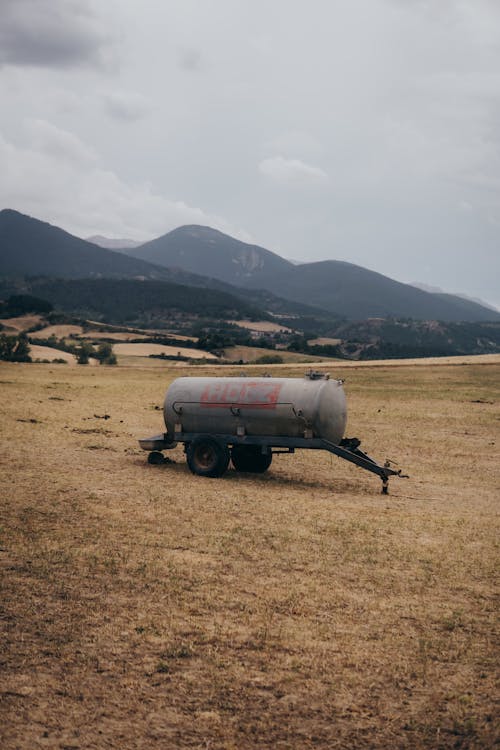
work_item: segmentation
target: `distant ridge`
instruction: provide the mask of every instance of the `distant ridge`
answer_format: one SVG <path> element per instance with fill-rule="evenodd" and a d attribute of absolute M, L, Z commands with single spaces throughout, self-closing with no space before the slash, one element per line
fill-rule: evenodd
<path fill-rule="evenodd" d="M 146 261 L 126 256 L 121 253 L 98 247 L 94 244 L 73 236 L 60 228 L 10 209 L 0 210 L 0 270 L 2 274 L 59 276 L 65 278 L 104 277 L 128 277 L 156 279 L 164 278 L 166 273 L 164 268 L 156 268 Z"/>
<path fill-rule="evenodd" d="M 218 291 L 222 305 L 222 294 L 231 295 L 239 298 L 238 307 L 243 309 L 241 300 L 255 311 L 260 309 L 260 317 L 267 318 L 266 309 L 281 314 L 292 314 L 313 315 L 321 312 L 307 305 L 281 299 L 272 293 L 238 288 L 217 279 L 186 271 L 179 266 L 172 268 L 161 266 L 101 247 L 88 241 L 78 238 L 59 228 L 11 209 L 0 210 L 0 277 L 32 277 L 39 276 L 63 279 L 131 279 L 142 281 L 160 281 L 182 286 L 183 293 L 191 296 L 194 308 L 198 303 L 199 313 L 203 315 L 203 301 L 208 297 L 195 291 L 193 287 L 214 290 L 214 299 Z M 117 287 L 101 285 L 93 288 L 101 291 L 113 288 L 116 292 Z M 162 289 L 166 295 L 169 291 L 165 285 Z"/>
<path fill-rule="evenodd" d="M 218 289 L 237 296 L 259 307 L 279 313 L 294 313 L 293 307 L 302 316 L 324 311 L 338 318 L 361 320 L 372 318 L 407 318 L 448 322 L 494 322 L 500 320 L 500 313 L 469 300 L 454 295 L 430 293 L 396 281 L 381 274 L 344 261 L 329 260 L 297 265 L 262 247 L 242 242 L 211 228 L 193 225 L 181 227 L 136 248 L 110 250 L 74 236 L 59 228 L 9 209 L 0 210 L 0 273 L 4 276 L 44 276 L 64 278 L 115 278 L 164 281 L 205 288 Z"/>
<path fill-rule="evenodd" d="M 123 238 L 110 238 L 99 235 L 95 235 L 85 238 L 86 241 L 107 249 L 132 249 L 140 246 L 144 242 Z"/>
<path fill-rule="evenodd" d="M 495 306 L 479 298 L 458 292 L 454 293 L 445 292 L 442 288 L 425 284 L 420 282 L 412 282 L 411 285 L 424 291 L 440 295 L 445 295 L 469 301 L 484 307 L 487 309 L 492 310 L 496 312 L 500 312 L 500 310 Z"/>
<path fill-rule="evenodd" d="M 434 294 L 394 280 L 381 274 L 344 261 L 329 260 L 295 265 L 267 249 L 245 243 L 208 227 L 188 225 L 174 230 L 133 250 L 125 250 L 126 254 L 157 264 L 212 276 L 231 284 L 254 289 L 266 289 L 282 297 L 330 311 L 338 316 L 354 319 L 405 317 L 423 320 L 432 319 L 450 322 L 463 320 L 475 322 L 500 320 L 500 313 L 454 295 Z"/>
<path fill-rule="evenodd" d="M 293 264 L 276 254 L 264 248 L 239 241 L 219 231 L 205 226 L 188 225 L 177 228 L 160 237 L 140 245 L 137 249 L 123 251 L 128 255 L 140 258 L 156 264 L 177 268 L 196 273 L 217 278 L 227 283 L 239 286 L 248 286 L 251 279 L 253 287 L 269 288 L 265 285 L 271 276 L 294 268 Z"/>

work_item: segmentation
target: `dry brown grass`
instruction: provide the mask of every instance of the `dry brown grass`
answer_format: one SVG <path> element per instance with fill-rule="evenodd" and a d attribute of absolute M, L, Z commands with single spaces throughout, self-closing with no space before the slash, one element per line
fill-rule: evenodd
<path fill-rule="evenodd" d="M 30 344 L 30 355 L 33 361 L 42 360 L 47 360 L 51 361 L 55 359 L 63 359 L 68 365 L 76 365 L 76 358 L 73 354 L 50 347 L 39 345 Z"/>
<path fill-rule="evenodd" d="M 12 332 L 18 333 L 29 329 L 41 323 L 42 321 L 42 316 L 31 314 L 29 315 L 20 316 L 12 318 L 5 318 L 0 321 L 5 328 L 7 333 Z"/>
<path fill-rule="evenodd" d="M 262 356 L 262 354 L 277 354 L 284 357 L 285 364 L 272 364 L 266 365 L 266 371 L 272 367 L 273 376 L 289 373 L 290 364 L 297 368 L 296 374 L 301 375 L 312 367 L 323 372 L 336 371 L 366 369 L 372 370 L 392 368 L 436 368 L 454 366 L 472 365 L 479 366 L 500 364 L 500 354 L 470 355 L 461 355 L 446 357 L 418 358 L 414 359 L 396 359 L 369 361 L 343 360 L 343 359 L 312 357 L 296 353 L 247 347 L 234 347 L 233 350 L 242 349 L 241 354 L 245 353 L 245 349 L 250 350 L 249 355 Z M 262 370 L 263 365 L 245 364 L 245 371 Z M 237 353 L 228 348 L 225 352 L 231 352 L 231 357 L 235 359 Z M 227 367 L 234 367 L 234 364 Z"/>
<path fill-rule="evenodd" d="M 215 356 L 205 351 L 192 348 L 173 346 L 168 346 L 160 344 L 136 343 L 119 343 L 113 345 L 113 351 L 118 356 L 135 356 L 142 357 L 154 354 L 159 355 L 163 354 L 171 356 L 175 356 L 179 355 L 188 357 L 194 359 L 217 359 Z"/>
<path fill-rule="evenodd" d="M 161 336 L 167 339 L 173 339 L 183 341 L 196 341 L 196 338 L 180 335 L 167 333 L 163 331 L 156 331 L 135 329 L 135 330 L 126 332 L 124 331 L 120 332 L 108 331 L 90 330 L 85 333 L 85 338 L 90 339 L 103 339 L 127 342 L 139 338 L 152 338 L 155 336 Z"/>
<path fill-rule="evenodd" d="M 75 355 L 52 347 L 30 344 L 30 355 L 33 362 L 48 361 L 51 363 L 55 360 L 63 360 L 68 365 L 73 366 L 77 364 L 77 359 Z M 91 367 L 100 365 L 97 359 L 90 357 L 88 363 Z"/>
<path fill-rule="evenodd" d="M 342 340 L 338 338 L 322 337 L 312 339 L 308 341 L 308 345 L 316 345 L 320 346 L 335 345 L 340 344 Z"/>
<path fill-rule="evenodd" d="M 280 332 L 282 331 L 290 333 L 293 331 L 290 328 L 271 321 L 261 321 L 239 320 L 227 322 L 232 322 L 238 326 L 250 330 L 259 331 L 264 333 L 267 332 Z"/>
<path fill-rule="evenodd" d="M 239 346 L 227 347 L 224 351 L 224 359 L 233 362 L 237 362 L 241 360 L 244 362 L 251 362 L 265 355 L 277 355 L 281 357 L 285 363 L 316 362 L 320 362 L 325 360 L 325 358 L 277 349 L 268 349 L 241 345 Z M 328 364 L 332 365 L 332 359 Z"/>
<path fill-rule="evenodd" d="M 143 333 L 145 338 L 149 335 L 145 331 L 140 334 L 137 332 L 121 332 L 90 330 L 85 333 L 85 339 L 95 339 L 99 340 L 102 339 L 126 342 L 131 341 L 140 337 L 142 338 Z"/>
<path fill-rule="evenodd" d="M 36 332 L 30 333 L 30 339 L 44 339 L 48 338 L 52 335 L 58 338 L 75 337 L 83 335 L 83 327 L 78 325 L 64 324 L 59 325 L 50 325 Z"/>
<path fill-rule="evenodd" d="M 4 750 L 42 748 L 384 748 L 492 748 L 498 740 L 496 574 L 498 570 L 499 406 L 500 365 L 332 368 L 345 377 L 350 409 L 349 435 L 361 436 L 369 453 L 397 458 L 412 479 L 392 481 L 389 497 L 380 496 L 378 479 L 325 454 L 312 451 L 276 457 L 268 475 L 253 477 L 232 472 L 216 481 L 190 475 L 179 447 L 172 452 L 174 463 L 150 467 L 135 438 L 162 430 L 160 405 L 169 379 L 191 369 L 73 368 L 2 364 L 1 538 L 0 543 L 2 628 L 0 745 Z M 288 374 L 301 374 L 303 366 L 290 366 Z M 221 371 L 199 366 L 195 374 Z"/>
<path fill-rule="evenodd" d="M 119 329 L 118 333 L 134 334 L 134 338 L 141 337 L 145 335 L 169 337 L 179 340 L 196 342 L 197 338 L 168 332 L 163 329 L 145 329 L 133 327 L 125 327 L 122 325 L 103 324 L 98 321 L 88 320 L 88 323 L 96 326 L 96 330 L 95 333 L 99 333 L 102 336 L 108 338 L 113 329 Z"/>

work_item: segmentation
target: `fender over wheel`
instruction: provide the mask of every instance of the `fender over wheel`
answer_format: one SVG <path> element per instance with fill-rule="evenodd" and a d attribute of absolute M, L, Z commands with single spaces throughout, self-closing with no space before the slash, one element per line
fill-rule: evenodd
<path fill-rule="evenodd" d="M 237 471 L 253 473 L 263 473 L 270 467 L 272 460 L 272 452 L 262 453 L 261 446 L 251 445 L 234 445 L 231 451 L 231 459 L 234 467 Z"/>
<path fill-rule="evenodd" d="M 224 474 L 228 467 L 230 455 L 228 447 L 223 443 L 210 436 L 199 436 L 186 445 L 186 454 L 188 466 L 192 473 L 199 476 L 210 477 L 219 477 Z"/>

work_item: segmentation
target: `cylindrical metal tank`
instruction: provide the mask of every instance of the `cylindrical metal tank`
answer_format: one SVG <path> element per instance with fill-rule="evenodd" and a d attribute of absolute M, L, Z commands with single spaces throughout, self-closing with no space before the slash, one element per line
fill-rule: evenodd
<path fill-rule="evenodd" d="M 239 377 L 184 377 L 174 380 L 168 389 L 164 405 L 164 415 L 167 432 L 173 438 L 175 432 L 234 435 L 263 436 L 312 437 L 325 439 L 338 445 L 344 435 L 347 417 L 346 401 L 342 382 L 318 373 L 311 373 L 303 378 Z"/>

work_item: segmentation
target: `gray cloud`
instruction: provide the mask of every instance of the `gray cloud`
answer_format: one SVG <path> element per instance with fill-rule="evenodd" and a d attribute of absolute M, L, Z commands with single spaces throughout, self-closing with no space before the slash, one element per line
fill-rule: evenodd
<path fill-rule="evenodd" d="M 252 238 L 218 215 L 207 212 L 182 200 L 174 199 L 154 191 L 149 183 L 130 183 L 102 165 L 98 154 L 77 136 L 46 121 L 36 120 L 23 123 L 21 134 L 26 142 L 20 145 L 15 144 L 0 133 L 0 160 L 3 178 L 0 182 L 0 207 L 9 207 L 52 222 L 82 237 L 98 233 L 144 240 L 163 233 L 183 224 L 200 224 L 209 225 L 247 241 Z"/>
<path fill-rule="evenodd" d="M 20 66 L 36 66 L 60 68 L 73 67 L 88 64 L 102 64 L 106 59 L 109 40 L 102 32 L 87 0 L 1 0 L 0 9 L 1 14 L 0 33 L 0 64 Z"/>
<path fill-rule="evenodd" d="M 279 155 L 262 160 L 258 167 L 261 174 L 280 184 L 297 187 L 305 187 L 313 185 L 320 185 L 328 182 L 328 176 L 324 170 L 318 167 L 310 165 L 298 159 L 287 159 Z"/>
<path fill-rule="evenodd" d="M 138 93 L 130 92 L 114 92 L 104 97 L 106 111 L 115 119 L 128 122 L 132 122 L 140 119 L 146 115 L 150 109 L 151 105 L 147 98 Z"/>
<path fill-rule="evenodd" d="M 179 51 L 179 63 L 181 68 L 187 71 L 195 71 L 201 69 L 201 55 L 200 51 L 194 48 L 185 48 Z"/>
<path fill-rule="evenodd" d="M 291 130 L 287 130 L 273 138 L 266 146 L 271 152 L 284 154 L 288 158 L 296 157 L 301 158 L 315 157 L 324 150 L 322 146 L 311 134 L 303 131 Z"/>
<path fill-rule="evenodd" d="M 254 241 L 288 257 L 306 260 L 336 258 L 363 265 L 405 281 L 417 280 L 452 291 L 457 289 L 499 304 L 500 245 L 500 4 L 499 0 L 317 0 L 312 4 L 287 0 L 249 2 L 182 0 L 110 0 L 0 0 L 4 65 L 0 71 L 4 144 L 0 187 L 3 201 L 76 231 L 124 236 L 151 236 L 184 221 L 245 229 Z M 108 52 L 104 35 L 113 35 L 121 69 L 97 64 Z M 31 120 L 30 131 L 22 131 L 22 121 Z"/>

